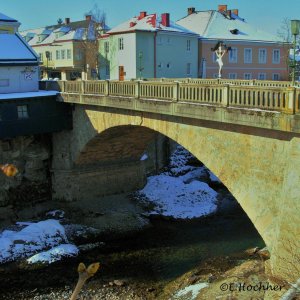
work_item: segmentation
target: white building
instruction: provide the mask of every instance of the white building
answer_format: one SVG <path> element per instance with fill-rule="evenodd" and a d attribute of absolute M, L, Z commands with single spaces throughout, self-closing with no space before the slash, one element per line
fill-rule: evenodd
<path fill-rule="evenodd" d="M 147 15 L 147 12 L 141 12 L 139 16 L 131 19 L 114 28 L 101 37 L 100 44 L 100 79 L 111 79 L 128 80 L 138 78 L 155 78 L 166 77 L 170 78 L 197 77 L 198 53 L 198 35 L 180 26 L 170 22 L 170 15 L 167 13 L 162 14 L 159 19 L 156 14 Z"/>
<path fill-rule="evenodd" d="M 38 91 L 39 71 L 38 66 L 39 62 L 37 54 L 30 48 L 18 33 L 17 31 L 20 24 L 18 21 L 4 15 L 0 13 L 0 87 L 0 94 L 11 93 L 30 92 L 34 92 Z"/>

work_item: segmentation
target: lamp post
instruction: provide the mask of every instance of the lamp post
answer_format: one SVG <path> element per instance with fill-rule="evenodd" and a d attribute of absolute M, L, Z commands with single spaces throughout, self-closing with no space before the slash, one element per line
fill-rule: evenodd
<path fill-rule="evenodd" d="M 296 61 L 296 42 L 297 35 L 299 35 L 300 20 L 291 20 L 291 33 L 294 37 L 293 48 L 294 52 L 293 53 L 293 64 L 290 66 L 293 68 L 292 77 L 292 82 L 293 86 L 295 84 L 296 66 L 297 66 Z"/>
<path fill-rule="evenodd" d="M 139 58 L 139 79 L 142 79 L 142 72 L 144 68 L 142 66 L 143 52 L 141 51 L 139 51 L 139 56 L 138 54 Z"/>
<path fill-rule="evenodd" d="M 49 80 L 49 70 L 48 70 L 50 55 L 50 51 L 46 51 L 45 54 L 46 54 L 47 62 L 46 68 L 47 80 Z"/>

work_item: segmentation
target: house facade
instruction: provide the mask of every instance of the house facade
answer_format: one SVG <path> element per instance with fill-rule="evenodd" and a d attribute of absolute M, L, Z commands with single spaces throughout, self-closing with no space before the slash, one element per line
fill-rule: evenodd
<path fill-rule="evenodd" d="M 135 17 L 123 23 L 109 31 L 100 38 L 100 79 L 127 80 L 141 78 L 155 78 L 166 77 L 170 78 L 191 77 L 197 77 L 198 72 L 197 68 L 198 64 L 198 36 L 193 32 L 171 22 L 169 13 L 162 14 L 159 18 L 155 13 L 149 15 L 145 12 L 141 12 L 138 17 Z"/>
<path fill-rule="evenodd" d="M 64 18 L 66 22 L 40 28 L 22 31 L 21 34 L 31 47 L 39 54 L 41 65 L 41 75 L 43 79 L 52 78 L 58 78 L 64 80 L 74 80 L 79 78 L 84 79 L 97 79 L 99 71 L 98 62 L 98 41 L 97 36 L 104 30 L 99 23 L 94 22 L 91 15 L 87 15 L 85 20 L 73 22 L 70 21 L 70 18 Z"/>
<path fill-rule="evenodd" d="M 9 139 L 18 136 L 39 134 L 52 132 L 61 130 L 71 128 L 71 114 L 70 109 L 65 104 L 57 103 L 56 99 L 57 91 L 39 91 L 39 81 L 40 75 L 38 54 L 24 41 L 17 31 L 20 25 L 18 21 L 5 15 L 0 13 L 0 113 L 0 139 Z"/>
<path fill-rule="evenodd" d="M 196 11 L 195 8 L 188 8 L 187 16 L 176 22 L 176 23 L 199 34 L 199 57 L 198 76 L 201 78 L 217 78 L 219 66 L 216 61 L 216 55 L 212 50 L 219 41 L 222 41 L 230 50 L 224 55 L 223 60 L 224 65 L 222 74 L 222 78 L 237 79 L 281 80 L 288 80 L 288 69 L 287 64 L 289 45 L 282 43 L 279 38 L 252 26 L 239 16 L 239 9 L 228 9 L 226 5 L 219 5 L 217 10 L 201 11 Z"/>
<path fill-rule="evenodd" d="M 2 14 L 0 14 L 0 90 L 0 94 L 27 92 L 33 92 L 38 91 L 39 70 L 38 66 L 39 62 L 37 54 L 24 42 L 21 36 L 17 32 L 20 25 L 18 21 Z"/>

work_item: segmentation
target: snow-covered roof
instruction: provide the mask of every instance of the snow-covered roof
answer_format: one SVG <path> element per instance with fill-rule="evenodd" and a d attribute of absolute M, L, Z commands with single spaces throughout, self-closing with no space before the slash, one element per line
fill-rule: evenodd
<path fill-rule="evenodd" d="M 0 21 L 3 22 L 18 22 L 18 21 L 1 13 L 0 14 Z"/>
<path fill-rule="evenodd" d="M 211 39 L 238 40 L 264 41 L 269 42 L 280 42 L 280 38 L 274 35 L 268 33 L 253 26 L 248 23 L 243 19 L 237 15 L 232 12 L 230 18 L 228 14 L 215 11 L 212 10 L 208 11 L 198 11 L 191 14 L 177 21 L 176 23 L 189 29 L 199 34 L 202 38 Z"/>
<path fill-rule="evenodd" d="M 91 40 L 95 39 L 95 35 L 94 24 L 96 23 L 83 20 L 85 21 L 78 21 L 60 25 L 58 24 L 39 28 L 31 29 L 20 32 L 23 37 L 32 37 L 28 42 L 29 45 L 34 46 L 49 44 L 58 41 L 81 40 L 87 39 Z M 44 34 L 48 36 L 41 41 L 38 36 Z M 64 34 L 58 37 L 57 36 L 58 32 Z M 109 28 L 107 25 L 105 28 Z"/>
<path fill-rule="evenodd" d="M 109 34 L 113 34 L 126 32 L 131 31 L 151 31 L 153 32 L 158 31 L 162 31 L 175 32 L 187 34 L 196 34 L 196 33 L 190 30 L 183 27 L 179 24 L 173 23 L 175 22 L 170 21 L 170 26 L 166 26 L 162 25 L 162 23 L 161 18 L 157 17 L 157 15 L 155 14 L 150 14 L 142 18 L 138 17 L 134 17 L 124 22 L 107 32 Z"/>
<path fill-rule="evenodd" d="M 37 56 L 33 50 L 25 43 L 19 34 L 0 34 L 0 45 L 5 45 L 1 47 L 0 48 L 0 64 L 4 64 L 6 63 L 10 64 L 16 62 L 20 63 L 33 62 L 38 62 Z"/>
<path fill-rule="evenodd" d="M 41 97 L 55 96 L 60 92 L 54 91 L 49 91 L 39 90 L 41 91 L 31 92 L 12 93 L 6 94 L 0 94 L 0 100 L 17 99 L 22 98 Z"/>
<path fill-rule="evenodd" d="M 64 26 L 61 27 L 56 29 L 55 28 L 54 32 L 61 32 L 66 33 L 70 31 L 70 27 Z"/>

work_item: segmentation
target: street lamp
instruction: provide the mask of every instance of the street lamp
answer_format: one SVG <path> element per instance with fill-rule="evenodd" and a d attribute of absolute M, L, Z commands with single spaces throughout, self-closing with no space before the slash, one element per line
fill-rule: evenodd
<path fill-rule="evenodd" d="M 296 65 L 296 39 L 298 34 L 299 36 L 300 20 L 291 20 L 291 32 L 294 37 L 294 42 L 293 49 L 294 47 L 293 59 L 293 63 L 291 67 L 293 68 L 292 77 L 292 82 L 293 86 L 295 83 Z"/>
<path fill-rule="evenodd" d="M 50 51 L 46 51 L 45 53 L 47 60 L 46 70 L 47 76 L 47 80 L 49 80 L 49 70 L 48 70 L 50 55 Z"/>
<path fill-rule="evenodd" d="M 141 51 L 139 51 L 139 56 L 138 54 L 139 58 L 139 79 L 142 79 L 142 72 L 144 69 L 142 66 L 143 52 Z"/>

